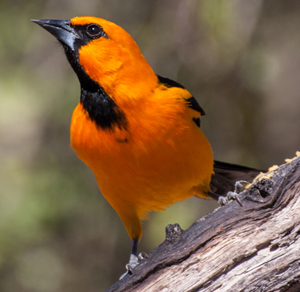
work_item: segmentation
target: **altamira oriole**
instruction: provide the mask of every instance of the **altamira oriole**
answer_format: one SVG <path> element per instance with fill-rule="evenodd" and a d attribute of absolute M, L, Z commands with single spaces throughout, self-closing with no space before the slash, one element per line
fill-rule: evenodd
<path fill-rule="evenodd" d="M 99 188 L 104 196 L 120 216 L 133 243 L 129 263 L 135 266 L 137 262 L 137 246 L 142 234 L 142 220 L 146 219 L 148 212 L 162 210 L 174 203 L 196 195 L 205 199 L 209 197 L 216 199 L 233 189 L 235 180 L 255 178 L 259 171 L 250 168 L 214 161 L 210 144 L 200 129 L 200 117 L 205 113 L 194 97 L 180 84 L 167 78 L 156 75 L 143 56 L 138 46 L 128 33 L 118 25 L 97 17 L 76 17 L 69 20 L 33 20 L 57 38 L 63 47 L 67 58 L 78 77 L 81 87 L 80 101 L 73 113 L 71 124 L 71 145 L 77 154 L 94 172 Z"/>

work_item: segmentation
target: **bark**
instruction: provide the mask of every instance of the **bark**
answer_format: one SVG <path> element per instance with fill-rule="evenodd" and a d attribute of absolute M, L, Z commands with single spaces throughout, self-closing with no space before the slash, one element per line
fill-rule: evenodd
<path fill-rule="evenodd" d="M 107 290 L 111 292 L 128 291 L 164 291 L 206 291 L 300 291 L 300 156 L 276 169 L 261 175 L 255 179 L 250 188 L 240 194 L 243 207 L 236 202 L 232 202 L 226 206 L 221 207 L 197 221 L 188 229 L 184 231 L 177 224 L 167 226 L 166 231 L 166 240 L 159 246 L 133 270 L 133 274 L 127 276 Z"/>

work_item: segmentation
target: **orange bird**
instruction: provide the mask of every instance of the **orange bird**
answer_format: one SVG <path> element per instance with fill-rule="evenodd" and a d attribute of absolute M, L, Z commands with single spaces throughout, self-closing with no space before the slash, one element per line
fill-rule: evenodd
<path fill-rule="evenodd" d="M 206 199 L 210 197 L 217 199 L 233 189 L 235 181 L 241 179 L 251 179 L 257 175 L 259 171 L 250 168 L 214 161 L 210 143 L 200 129 L 200 117 L 205 113 L 194 97 L 180 84 L 167 78 L 156 75 L 143 56 L 138 46 L 128 33 L 119 26 L 104 19 L 93 17 L 76 17 L 69 20 L 33 20 L 57 38 L 63 47 L 67 58 L 78 77 L 81 87 L 80 101 L 73 113 L 71 124 L 71 145 L 77 154 L 93 171 L 102 194 L 117 212 L 123 222 L 128 233 L 133 242 L 129 264 L 133 267 L 137 264 L 137 246 L 142 234 L 142 221 L 146 219 L 149 212 L 162 210 L 176 202 L 195 196 Z"/>

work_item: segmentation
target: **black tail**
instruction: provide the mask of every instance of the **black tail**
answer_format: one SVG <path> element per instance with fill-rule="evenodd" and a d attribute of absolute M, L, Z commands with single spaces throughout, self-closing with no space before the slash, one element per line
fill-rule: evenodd
<path fill-rule="evenodd" d="M 246 181 L 254 179 L 259 173 L 264 171 L 251 168 L 233 164 L 216 161 L 214 161 L 214 170 L 215 174 L 212 176 L 210 185 L 212 192 L 222 196 L 226 195 L 230 191 L 234 191 L 235 182 L 241 180 L 246 180 Z"/>

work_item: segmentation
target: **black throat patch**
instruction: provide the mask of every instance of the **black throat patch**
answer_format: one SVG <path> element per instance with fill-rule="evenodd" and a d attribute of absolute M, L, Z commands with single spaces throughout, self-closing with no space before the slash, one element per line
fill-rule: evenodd
<path fill-rule="evenodd" d="M 75 51 L 71 50 L 68 46 L 62 44 L 64 48 L 67 58 L 73 69 L 77 75 L 81 86 L 81 92 L 80 101 L 87 113 L 90 119 L 99 127 L 105 130 L 109 130 L 113 131 L 114 127 L 119 127 L 117 128 L 127 130 L 127 120 L 124 112 L 119 108 L 115 102 L 112 97 L 110 97 L 98 83 L 90 78 L 81 65 L 78 60 L 78 50 L 81 44 L 77 44 L 77 47 Z"/>
<path fill-rule="evenodd" d="M 116 125 L 120 129 L 127 130 L 127 122 L 126 117 L 124 112 L 120 110 L 113 100 L 103 89 L 100 85 L 97 91 L 91 91 L 81 86 L 81 92 L 80 101 L 88 114 L 91 120 L 95 122 L 97 126 L 103 129 L 113 130 Z"/>

